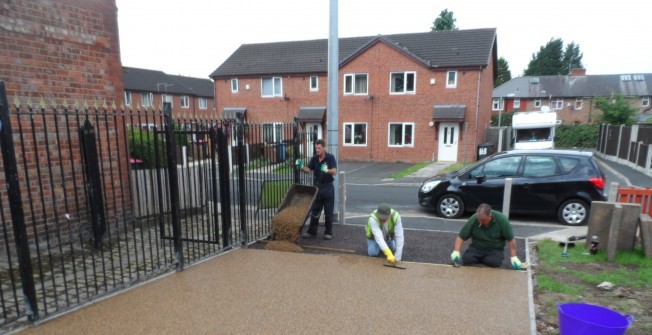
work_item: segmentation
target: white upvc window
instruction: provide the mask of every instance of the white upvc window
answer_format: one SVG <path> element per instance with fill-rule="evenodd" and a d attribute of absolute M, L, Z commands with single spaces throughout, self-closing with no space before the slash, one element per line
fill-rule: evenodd
<path fill-rule="evenodd" d="M 173 96 L 165 94 L 162 94 L 162 101 L 163 103 L 168 102 L 170 103 L 171 107 L 173 107 Z"/>
<path fill-rule="evenodd" d="M 456 88 L 457 86 L 457 71 L 449 71 L 447 72 L 446 87 L 449 88 Z"/>
<path fill-rule="evenodd" d="M 150 91 L 150 93 L 142 92 L 141 95 L 141 105 L 147 107 L 152 106 L 153 104 L 153 95 Z"/>
<path fill-rule="evenodd" d="M 283 136 L 283 123 L 263 123 L 263 139 L 264 143 L 275 143 L 280 142 L 284 139 Z"/>
<path fill-rule="evenodd" d="M 642 97 L 641 100 L 641 106 L 644 107 L 649 107 L 650 105 L 650 97 Z"/>
<path fill-rule="evenodd" d="M 267 77 L 261 79 L 261 87 L 262 97 L 278 97 L 282 96 L 282 77 Z"/>
<path fill-rule="evenodd" d="M 396 72 L 390 73 L 390 94 L 414 94 L 416 89 L 416 72 L 411 71 L 409 72 Z"/>
<path fill-rule="evenodd" d="M 311 76 L 310 79 L 310 91 L 317 91 L 319 90 L 318 85 L 318 76 Z"/>
<path fill-rule="evenodd" d="M 343 144 L 345 146 L 367 146 L 367 123 L 344 123 Z"/>
<path fill-rule="evenodd" d="M 534 99 L 534 107 L 536 108 L 540 108 L 542 104 L 541 103 L 541 99 Z"/>
<path fill-rule="evenodd" d="M 516 109 L 520 108 L 520 98 L 515 98 L 513 101 L 513 108 Z"/>
<path fill-rule="evenodd" d="M 125 96 L 124 98 L 125 104 L 125 106 L 131 106 L 132 102 L 132 96 L 130 91 L 126 91 L 124 92 Z"/>
<path fill-rule="evenodd" d="M 393 147 L 413 147 L 414 123 L 389 123 L 388 146 Z"/>
<path fill-rule="evenodd" d="M 492 109 L 493 111 L 497 111 L 501 110 L 501 99 L 499 98 L 493 98 L 492 103 Z"/>
<path fill-rule="evenodd" d="M 198 100 L 198 103 L 199 109 L 207 109 L 207 99 L 205 98 L 200 97 Z"/>
<path fill-rule="evenodd" d="M 234 93 L 238 92 L 239 90 L 239 82 L 237 78 L 232 78 L 231 81 L 231 92 Z"/>
<path fill-rule="evenodd" d="M 554 98 L 556 99 L 551 99 L 550 107 L 554 110 L 559 110 L 563 109 L 564 106 L 563 102 L 563 98 Z"/>
<path fill-rule="evenodd" d="M 181 103 L 181 108 L 189 108 L 190 103 L 189 102 L 189 96 L 185 96 L 185 95 L 180 97 Z"/>
<path fill-rule="evenodd" d="M 574 108 L 576 110 L 581 110 L 583 107 L 583 98 L 576 98 Z"/>
<path fill-rule="evenodd" d="M 344 74 L 344 95 L 367 95 L 368 91 L 368 74 Z"/>

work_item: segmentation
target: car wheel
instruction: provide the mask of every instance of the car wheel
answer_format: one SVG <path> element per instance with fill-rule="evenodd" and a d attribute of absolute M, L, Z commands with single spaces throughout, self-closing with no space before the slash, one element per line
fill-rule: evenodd
<path fill-rule="evenodd" d="M 437 205 L 437 212 L 440 217 L 449 218 L 457 218 L 461 217 L 465 210 L 465 206 L 461 198 L 454 194 L 447 194 L 438 199 Z"/>
<path fill-rule="evenodd" d="M 572 199 L 566 201 L 562 203 L 558 210 L 558 218 L 561 223 L 565 225 L 578 226 L 584 224 L 588 220 L 589 212 L 589 207 L 586 202 L 578 199 Z"/>

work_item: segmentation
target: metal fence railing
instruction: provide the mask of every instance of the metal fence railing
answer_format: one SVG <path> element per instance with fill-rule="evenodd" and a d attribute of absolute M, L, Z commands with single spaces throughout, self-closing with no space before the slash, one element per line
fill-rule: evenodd
<path fill-rule="evenodd" d="M 295 124 L 250 124 L 237 120 L 223 120 L 197 116 L 173 117 L 166 105 L 163 111 L 146 108 L 127 109 L 103 106 L 47 107 L 42 104 L 14 101 L 10 109 L 4 90 L 4 83 L 0 82 L 0 142 L 2 157 L 0 168 L 0 302 L 2 309 L 1 327 L 11 327 L 22 320 L 35 320 L 65 311 L 95 298 L 169 271 L 182 271 L 185 263 L 192 263 L 229 249 L 242 246 L 268 236 L 275 207 L 260 208 L 260 197 L 279 197 L 278 193 L 262 194 L 264 183 L 276 180 L 291 180 L 295 183 L 308 183 L 309 177 L 298 173 L 292 162 L 312 154 L 305 136 Z"/>

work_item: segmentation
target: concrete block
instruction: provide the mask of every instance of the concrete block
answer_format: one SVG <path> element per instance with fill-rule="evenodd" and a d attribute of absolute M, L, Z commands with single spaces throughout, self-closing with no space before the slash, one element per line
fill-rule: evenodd
<path fill-rule="evenodd" d="M 599 249 L 607 251 L 608 259 L 614 260 L 616 251 L 632 251 L 636 240 L 637 224 L 641 210 L 640 204 L 616 203 L 593 201 L 588 222 L 587 241 L 588 242 L 595 233 L 598 237 L 600 242 Z M 590 248 L 590 243 L 587 243 L 586 248 Z M 616 214 L 616 207 L 618 212 Z"/>
<path fill-rule="evenodd" d="M 600 243 L 599 248 L 603 250 L 607 250 L 606 247 L 608 243 L 609 232 L 611 220 L 613 213 L 614 203 L 598 201 L 592 201 L 588 222 L 587 241 L 585 248 L 590 249 L 590 239 L 594 234 L 598 235 Z"/>
<path fill-rule="evenodd" d="M 640 233 L 643 250 L 646 258 L 652 258 L 652 218 L 647 214 L 641 214 L 639 217 Z"/>

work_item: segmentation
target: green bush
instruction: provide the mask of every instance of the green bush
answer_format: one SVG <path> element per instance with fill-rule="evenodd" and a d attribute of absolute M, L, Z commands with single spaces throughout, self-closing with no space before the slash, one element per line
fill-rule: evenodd
<path fill-rule="evenodd" d="M 572 125 L 559 125 L 556 129 L 556 137 L 555 146 L 558 148 L 596 148 L 597 144 L 599 129 L 599 124 L 574 124 Z"/>
<path fill-rule="evenodd" d="M 154 139 L 155 135 L 154 132 L 146 129 L 141 129 L 129 126 L 127 130 L 129 143 L 130 153 L 130 158 L 140 159 L 142 162 L 141 167 L 146 168 L 164 167 L 166 164 L 166 158 L 165 143 L 162 137 L 158 139 L 158 152 L 159 156 L 158 165 L 157 164 L 155 147 L 154 146 Z"/>

